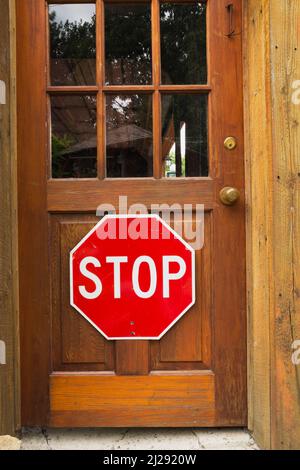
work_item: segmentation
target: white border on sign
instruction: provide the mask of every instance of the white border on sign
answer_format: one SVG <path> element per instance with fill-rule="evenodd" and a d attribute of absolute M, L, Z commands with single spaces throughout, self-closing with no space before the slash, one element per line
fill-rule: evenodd
<path fill-rule="evenodd" d="M 195 250 L 178 234 L 157 214 L 137 214 L 139 215 L 131 214 L 108 214 L 103 217 L 70 252 L 70 304 L 75 309 L 97 330 L 108 340 L 160 340 L 183 316 L 195 303 Z M 92 320 L 75 305 L 73 294 L 73 266 L 72 259 L 75 252 L 107 219 L 120 219 L 122 218 L 152 218 L 157 220 L 163 224 L 180 242 L 184 244 L 187 249 L 191 252 L 192 256 L 192 301 L 158 337 L 138 337 L 134 336 L 126 337 L 108 337 Z"/>

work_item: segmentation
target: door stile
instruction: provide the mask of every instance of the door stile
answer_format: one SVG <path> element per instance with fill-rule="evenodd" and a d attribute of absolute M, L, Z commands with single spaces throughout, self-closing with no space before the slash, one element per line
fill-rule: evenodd
<path fill-rule="evenodd" d="M 243 120 L 242 43 L 242 2 L 233 1 L 234 23 L 235 33 L 231 38 L 227 37 L 229 20 L 228 22 L 227 0 L 215 0 L 210 2 L 209 15 L 211 84 L 212 88 L 211 101 L 211 125 L 212 159 L 218 158 L 220 165 L 212 166 L 217 173 L 215 181 L 215 206 L 213 218 L 213 252 L 214 322 L 217 328 L 213 328 L 214 360 L 213 368 L 216 378 L 216 420 L 218 424 L 247 424 L 246 341 L 246 276 L 245 253 L 245 223 L 244 170 Z M 227 207 L 220 203 L 219 192 L 225 186 L 237 187 L 241 193 L 241 198 L 235 206 Z M 224 139 L 230 135 L 237 139 L 237 148 L 231 151 L 224 149 Z M 214 3 L 218 3 L 218 8 L 214 9 Z M 225 394 L 229 399 L 223 400 Z M 227 291 L 231 295 L 223 295 Z M 228 324 L 233 325 L 229 330 Z M 242 253 L 241 257 L 235 253 Z M 218 113 L 213 112 L 218 108 Z"/>
<path fill-rule="evenodd" d="M 45 36 L 46 26 L 45 2 L 31 0 L 16 0 L 18 33 L 17 54 L 18 143 L 18 201 L 19 235 L 20 328 L 21 340 L 20 349 L 21 359 L 21 386 L 22 394 L 21 403 L 22 423 L 29 425 L 46 425 L 49 411 L 50 334 L 50 327 L 49 261 L 47 199 L 47 162 L 46 156 L 47 128 L 46 79 L 45 62 L 47 55 Z"/>

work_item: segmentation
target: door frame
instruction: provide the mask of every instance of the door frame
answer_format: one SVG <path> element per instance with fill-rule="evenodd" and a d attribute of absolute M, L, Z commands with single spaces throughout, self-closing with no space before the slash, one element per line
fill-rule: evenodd
<path fill-rule="evenodd" d="M 294 18 L 300 15 L 300 5 L 289 6 L 277 0 L 244 0 L 244 102 L 246 194 L 247 271 L 248 349 L 248 426 L 260 446 L 267 449 L 297 449 L 300 442 L 300 428 L 299 424 L 300 406 L 296 391 L 297 377 L 290 361 L 284 361 L 290 350 L 290 337 L 281 338 L 281 345 L 274 341 L 275 336 L 281 333 L 287 322 L 275 322 L 275 285 L 281 281 L 280 273 L 273 268 L 278 260 L 287 272 L 299 275 L 299 265 L 291 266 L 291 256 L 283 250 L 274 251 L 275 228 L 274 221 L 276 220 L 276 247 L 289 246 L 290 238 L 284 227 L 285 221 L 279 217 L 288 212 L 288 207 L 274 204 L 274 199 L 278 201 L 280 194 L 277 181 L 273 179 L 274 171 L 280 167 L 282 172 L 289 170 L 290 178 L 298 176 L 295 172 L 296 155 L 295 148 L 300 145 L 300 137 L 294 134 L 291 123 L 287 124 L 286 132 L 291 131 L 295 139 L 282 149 L 280 143 L 281 135 L 272 132 L 275 118 L 280 118 L 280 106 L 288 115 L 292 107 L 291 100 L 284 100 L 284 96 L 276 95 L 277 103 L 274 107 L 274 78 L 270 73 L 275 67 L 281 81 L 285 81 L 284 70 L 277 69 L 280 61 L 274 45 L 279 43 L 287 54 L 281 53 L 282 57 L 294 58 L 296 53 L 295 46 L 300 46 L 296 33 Z M 15 254 L 18 250 L 16 223 L 17 203 L 17 190 L 16 107 L 16 35 L 15 0 L 9 0 L 10 11 L 0 17 L 0 23 L 6 31 L 7 48 L 10 52 L 7 63 L 7 97 L 5 106 L 9 109 L 0 125 L 0 132 L 12 131 L 0 164 L 8 170 L 1 182 L 6 193 L 11 195 L 10 205 L 0 200 L 1 209 L 0 230 L 1 244 L 8 233 L 11 241 L 11 250 L 8 255 L 1 250 L 0 257 L 0 266 L 5 285 L 1 299 L 1 310 L 9 327 L 0 336 L 7 345 L 7 361 L 9 369 L 0 364 L 1 416 L 2 416 L 0 432 L 12 434 L 20 427 L 19 338 L 17 294 L 18 288 L 18 264 Z M 283 400 L 274 402 L 273 398 L 286 391 L 289 387 L 288 403 Z M 278 372 L 279 367 L 290 375 L 289 383 L 285 384 Z M 291 33 L 285 40 L 283 14 L 291 28 Z M 295 79 L 300 77 L 300 61 L 293 69 Z M 300 243 L 299 232 L 293 231 L 293 241 Z M 290 300 L 286 289 L 282 294 L 282 302 Z M 295 328 L 295 333 L 300 338 L 299 324 Z M 263 280 L 264 284 L 260 290 L 256 288 Z M 292 193 L 293 187 L 287 188 L 288 194 Z M 275 151 L 276 147 L 281 149 L 280 155 Z M 281 363 L 274 361 L 277 356 Z"/>
<path fill-rule="evenodd" d="M 286 450 L 297 450 L 300 445 L 300 396 L 299 383 L 300 365 L 292 364 L 293 342 L 300 339 L 300 306 L 297 288 L 299 284 L 300 264 L 295 251 L 300 242 L 300 235 L 295 216 L 300 210 L 300 200 L 295 191 L 299 186 L 299 155 L 300 135 L 296 125 L 300 118 L 300 106 L 293 103 L 292 96 L 295 89 L 294 81 L 300 79 L 300 67 L 299 54 L 300 40 L 298 31 L 300 18 L 300 3 L 277 0 L 244 0 L 244 109 L 245 139 L 246 204 L 248 324 L 248 426 L 257 442 L 263 449 Z"/>

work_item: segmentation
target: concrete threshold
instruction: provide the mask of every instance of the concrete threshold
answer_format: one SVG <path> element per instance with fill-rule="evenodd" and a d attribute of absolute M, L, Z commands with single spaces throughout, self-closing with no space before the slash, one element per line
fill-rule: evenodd
<path fill-rule="evenodd" d="M 25 428 L 22 432 L 21 449 L 26 450 L 176 450 L 258 450 L 258 448 L 248 431 L 244 429 L 144 429 L 114 429 L 110 428 L 92 429 L 55 429 Z"/>

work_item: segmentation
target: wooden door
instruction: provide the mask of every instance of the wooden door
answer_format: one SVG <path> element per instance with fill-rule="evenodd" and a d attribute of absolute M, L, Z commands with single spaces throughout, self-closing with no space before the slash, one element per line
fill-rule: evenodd
<path fill-rule="evenodd" d="M 242 1 L 212 0 L 197 2 L 187 0 L 162 2 L 153 0 L 131 2 L 103 0 L 89 1 L 55 1 L 55 6 L 43 0 L 17 0 L 19 238 L 22 398 L 22 425 L 78 426 L 238 426 L 246 424 L 246 350 L 244 188 L 242 78 Z M 96 210 L 100 203 L 110 203 L 117 207 L 119 195 L 128 196 L 128 204 L 141 203 L 150 209 L 151 204 L 205 204 L 205 246 L 196 252 L 196 305 L 159 341 L 108 341 L 71 307 L 69 301 L 69 252 L 97 221 Z M 233 207 L 221 204 L 219 192 L 225 186 L 236 187 L 242 196 Z M 238 146 L 231 150 L 224 148 L 224 141 L 229 135 L 235 138 Z"/>

